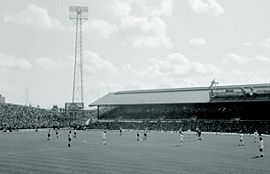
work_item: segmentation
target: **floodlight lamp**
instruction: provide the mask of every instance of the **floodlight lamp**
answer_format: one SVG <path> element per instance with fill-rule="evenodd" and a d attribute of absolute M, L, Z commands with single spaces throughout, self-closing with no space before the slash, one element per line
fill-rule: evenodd
<path fill-rule="evenodd" d="M 87 19 L 88 17 L 88 7 L 86 6 L 70 6 L 69 11 L 69 18 L 72 19 L 80 18 L 83 19 Z"/>

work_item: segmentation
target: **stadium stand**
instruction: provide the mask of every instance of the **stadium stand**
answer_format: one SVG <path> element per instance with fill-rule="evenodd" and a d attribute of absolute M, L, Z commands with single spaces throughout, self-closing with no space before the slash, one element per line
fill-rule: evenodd
<path fill-rule="evenodd" d="M 5 129 L 10 129 L 8 130 L 17 129 L 28 129 L 43 128 L 56 127 L 54 126 L 61 127 L 72 127 L 76 128 L 78 127 L 82 127 L 88 119 L 96 115 L 96 110 L 85 110 L 83 114 L 71 115 L 67 114 L 64 110 L 60 110 L 50 109 L 52 110 L 37 108 L 37 107 L 17 105 L 16 104 L 0 103 L 0 130 Z"/>
<path fill-rule="evenodd" d="M 146 128 L 154 130 L 177 130 L 181 127 L 185 130 L 190 129 L 194 130 L 198 126 L 202 131 L 219 132 L 237 132 L 242 131 L 248 133 L 254 132 L 256 130 L 270 134 L 270 121 L 269 117 L 270 113 L 270 84 L 264 84 L 260 85 L 224 86 L 212 88 L 203 87 L 199 88 L 190 88 L 151 90 L 121 91 L 109 94 L 92 103 L 90 106 L 98 108 L 84 111 L 83 114 L 73 113 L 61 110 L 50 110 L 5 103 L 0 103 L 0 129 L 4 129 L 8 127 L 15 129 L 52 127 L 56 125 L 62 127 L 66 127 L 71 126 L 77 129 L 84 128 L 88 125 L 92 129 L 118 129 L 121 127 L 124 129 L 144 129 Z"/>
<path fill-rule="evenodd" d="M 188 127 L 192 128 L 199 126 L 204 131 L 239 132 L 237 131 L 251 132 L 255 130 L 260 130 L 269 133 L 270 112 L 268 109 L 270 105 L 270 84 L 254 84 L 252 85 L 243 85 L 217 86 L 210 88 L 206 87 L 188 88 L 166 89 L 146 90 L 124 91 L 120 91 L 108 94 L 94 102 L 89 106 L 97 106 L 97 115 L 99 122 L 91 128 L 108 128 L 108 129 L 120 127 L 133 128 L 137 129 L 142 127 L 146 124 L 150 129 L 153 128 L 167 130 L 179 129 L 179 125 L 177 121 L 181 121 L 183 127 Z M 102 112 L 98 111 L 102 108 Z"/>
<path fill-rule="evenodd" d="M 10 127 L 16 129 L 36 128 L 40 128 L 51 127 L 57 122 L 63 122 L 63 117 L 61 120 L 61 117 L 59 113 L 55 111 L 47 110 L 34 107 L 23 106 L 19 105 L 3 103 L 1 104 L 0 105 L 0 129 L 4 129 Z"/>

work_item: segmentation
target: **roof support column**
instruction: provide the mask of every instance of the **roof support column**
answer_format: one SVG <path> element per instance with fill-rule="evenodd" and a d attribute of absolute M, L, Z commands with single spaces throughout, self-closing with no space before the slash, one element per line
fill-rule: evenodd
<path fill-rule="evenodd" d="M 97 119 L 99 119 L 99 106 L 97 106 Z"/>

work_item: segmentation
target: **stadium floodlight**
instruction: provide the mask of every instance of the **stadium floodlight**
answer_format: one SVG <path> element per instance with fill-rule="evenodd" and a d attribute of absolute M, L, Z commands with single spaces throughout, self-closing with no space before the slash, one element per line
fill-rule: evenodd
<path fill-rule="evenodd" d="M 88 7 L 86 6 L 70 6 L 69 11 L 69 19 L 76 23 L 76 28 L 75 47 L 75 57 L 74 66 L 73 83 L 72 102 L 73 103 L 83 103 L 83 97 L 84 99 L 83 92 L 83 47 L 82 26 L 83 22 L 87 20 L 88 18 Z"/>
<path fill-rule="evenodd" d="M 72 19 L 88 19 L 88 7 L 86 6 L 70 6 L 69 11 L 69 18 Z"/>

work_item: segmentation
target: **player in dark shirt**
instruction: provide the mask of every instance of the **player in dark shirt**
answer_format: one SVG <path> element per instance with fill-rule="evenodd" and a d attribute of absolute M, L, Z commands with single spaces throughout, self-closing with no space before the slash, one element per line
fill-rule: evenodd
<path fill-rule="evenodd" d="M 68 138 L 68 147 L 71 147 L 71 131 L 69 131 Z"/>
<path fill-rule="evenodd" d="M 139 132 L 137 132 L 137 141 L 139 141 L 139 136 L 140 136 Z"/>
<path fill-rule="evenodd" d="M 198 141 L 199 141 L 203 140 L 201 138 L 201 131 L 197 126 L 196 130 L 198 137 Z"/>
<path fill-rule="evenodd" d="M 144 134 L 143 140 L 145 140 L 146 142 L 147 134 L 147 129 L 146 131 L 145 129 Z"/>
<path fill-rule="evenodd" d="M 122 134 L 122 128 L 120 126 L 120 137 Z"/>
<path fill-rule="evenodd" d="M 75 139 L 76 137 L 76 130 L 74 130 L 74 135 L 73 135 Z"/>
<path fill-rule="evenodd" d="M 48 132 L 48 136 L 47 140 L 50 140 L 51 133 L 50 135 L 50 128 Z"/>
<path fill-rule="evenodd" d="M 56 128 L 55 132 L 56 130 L 56 134 L 57 140 L 59 138 L 58 131 Z"/>

